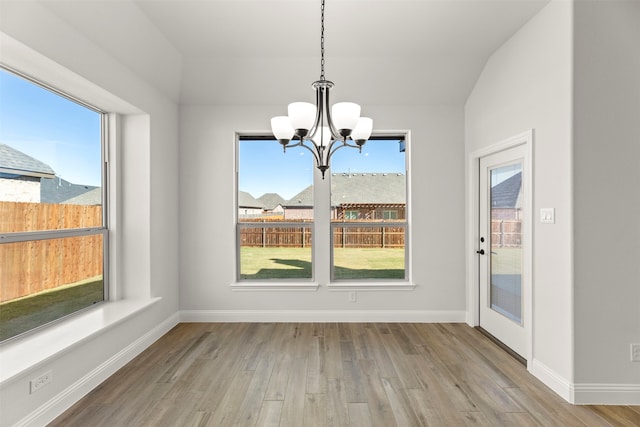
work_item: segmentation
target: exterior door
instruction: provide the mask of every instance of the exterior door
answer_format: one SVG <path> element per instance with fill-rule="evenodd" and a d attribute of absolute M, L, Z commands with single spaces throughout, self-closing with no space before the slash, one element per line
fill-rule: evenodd
<path fill-rule="evenodd" d="M 524 236 L 524 219 L 530 217 L 524 213 L 529 207 L 524 205 L 524 180 L 527 175 L 524 170 L 526 151 L 526 147 L 522 145 L 480 158 L 480 199 L 479 220 L 480 238 L 478 254 L 479 260 L 479 300 L 480 326 L 521 356 L 526 359 L 526 347 L 527 339 L 524 309 L 527 305 L 525 299 L 525 288 L 531 285 L 523 281 L 524 252 L 522 243 L 530 236 Z"/>

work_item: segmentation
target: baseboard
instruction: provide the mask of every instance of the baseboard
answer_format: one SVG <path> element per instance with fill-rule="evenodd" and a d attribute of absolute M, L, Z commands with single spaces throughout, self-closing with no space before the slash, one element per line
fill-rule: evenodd
<path fill-rule="evenodd" d="M 578 404 L 624 405 L 640 405 L 640 384 L 575 384 L 573 387 L 573 403 Z"/>
<path fill-rule="evenodd" d="M 344 322 L 348 323 L 361 322 L 383 322 L 398 323 L 402 322 L 415 323 L 465 323 L 466 311 L 391 310 L 182 310 L 180 314 L 180 322 L 210 322 L 214 323 L 225 322 L 233 323 L 242 322 L 258 322 L 262 323 L 271 322 L 281 323 L 286 322 L 317 322 L 321 323 L 332 322 Z"/>
<path fill-rule="evenodd" d="M 179 314 L 176 313 L 100 365 L 76 382 L 18 422 L 15 426 L 40 426 L 48 424 L 105 380 L 142 352 L 179 323 Z"/>
<path fill-rule="evenodd" d="M 539 361 L 534 359 L 530 365 L 530 373 L 542 382 L 557 394 L 568 402 L 573 404 L 573 384 L 557 373 Z"/>
<path fill-rule="evenodd" d="M 640 384 L 574 384 L 570 382 L 539 361 L 534 360 L 530 372 L 537 378 L 561 397 L 570 403 L 580 405 L 594 404 L 605 405 L 640 405 Z"/>

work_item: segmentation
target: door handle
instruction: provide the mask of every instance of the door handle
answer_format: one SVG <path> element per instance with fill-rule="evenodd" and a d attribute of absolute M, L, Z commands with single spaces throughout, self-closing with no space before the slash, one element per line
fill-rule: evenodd
<path fill-rule="evenodd" d="M 482 255 L 486 254 L 485 253 L 484 249 L 479 249 L 481 250 L 477 250 L 476 253 Z"/>

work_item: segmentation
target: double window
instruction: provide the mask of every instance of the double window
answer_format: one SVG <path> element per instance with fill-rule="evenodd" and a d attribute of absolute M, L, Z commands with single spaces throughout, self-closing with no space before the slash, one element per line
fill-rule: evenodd
<path fill-rule="evenodd" d="M 103 152 L 106 115 L 97 109 L 7 69 L 0 68 L 0 191 L 0 341 L 15 337 L 105 300 L 107 287 L 106 273 L 107 235 L 104 182 L 106 173 Z"/>
<path fill-rule="evenodd" d="M 306 150 L 295 148 L 285 151 L 272 136 L 256 137 L 240 136 L 238 140 L 237 225 L 238 256 L 237 277 L 238 281 L 283 279 L 313 280 L 315 272 L 325 268 L 332 281 L 351 280 L 406 280 L 407 188 L 404 137 L 374 137 L 365 144 L 361 153 L 356 150 L 340 149 L 332 158 L 332 165 L 324 180 L 314 170 L 313 156 Z M 328 265 L 314 265 L 314 259 L 330 259 Z M 331 221 L 326 222 L 314 221 L 315 217 L 327 217 L 327 210 Z M 328 257 L 313 256 L 319 253 L 329 253 Z M 321 240 L 320 235 L 330 236 Z"/>

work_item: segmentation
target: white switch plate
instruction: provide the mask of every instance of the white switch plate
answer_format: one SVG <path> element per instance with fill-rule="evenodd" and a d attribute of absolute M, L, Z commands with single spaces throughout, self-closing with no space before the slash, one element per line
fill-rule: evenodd
<path fill-rule="evenodd" d="M 540 211 L 540 223 L 544 223 L 553 224 L 555 223 L 555 208 L 541 208 Z"/>
<path fill-rule="evenodd" d="M 634 362 L 640 362 L 640 344 L 631 344 L 631 361 Z"/>

